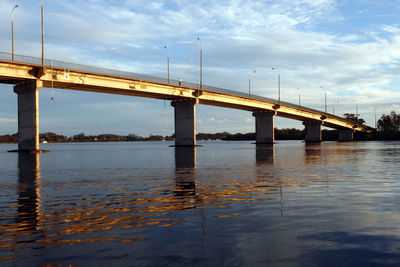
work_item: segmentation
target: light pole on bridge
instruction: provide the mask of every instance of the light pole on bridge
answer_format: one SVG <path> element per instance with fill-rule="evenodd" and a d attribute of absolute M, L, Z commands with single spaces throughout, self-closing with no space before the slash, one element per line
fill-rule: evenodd
<path fill-rule="evenodd" d="M 335 101 L 333 105 L 332 103 L 332 109 L 333 113 L 331 114 L 335 115 L 335 108 L 334 104 L 335 104 L 339 105 L 339 101 Z"/>
<path fill-rule="evenodd" d="M 249 96 L 250 98 L 251 90 L 251 78 L 249 75 L 249 84 L 248 82 L 249 87 L 248 88 L 249 92 Z M 250 76 L 252 73 L 256 73 L 256 69 L 254 69 L 251 73 L 250 71 Z"/>
<path fill-rule="evenodd" d="M 280 69 L 275 67 L 272 67 L 272 70 L 277 70 L 278 72 L 278 101 L 280 105 Z"/>
<path fill-rule="evenodd" d="M 197 37 L 197 41 L 198 39 L 200 43 L 200 89 L 202 89 L 202 42 L 200 38 L 201 37 Z"/>
<path fill-rule="evenodd" d="M 358 124 L 358 104 L 356 104 L 356 120 Z"/>
<path fill-rule="evenodd" d="M 42 67 L 44 71 L 44 62 L 45 64 L 44 59 L 44 15 L 43 0 L 41 2 L 41 27 L 42 43 Z"/>
<path fill-rule="evenodd" d="M 324 110 L 326 114 L 327 112 L 327 92 L 325 89 L 325 99 Z M 318 87 L 321 89 L 324 87 L 322 86 Z"/>
<path fill-rule="evenodd" d="M 301 106 L 300 97 L 300 90 L 301 89 L 297 88 L 298 92 L 298 98 L 299 106 Z"/>
<path fill-rule="evenodd" d="M 376 112 L 377 111 L 376 107 L 370 107 L 367 109 L 371 109 L 374 110 L 374 116 L 375 122 L 374 120 L 375 130 L 377 127 Z"/>
<path fill-rule="evenodd" d="M 12 8 L 11 17 L 11 24 L 12 40 L 12 61 L 14 61 L 14 13 L 15 9 L 19 7 L 19 5 L 15 5 L 13 9 Z"/>
<path fill-rule="evenodd" d="M 170 54 L 169 49 L 166 45 L 165 48 L 166 50 L 167 48 L 167 63 L 168 79 L 168 85 L 170 82 Z"/>

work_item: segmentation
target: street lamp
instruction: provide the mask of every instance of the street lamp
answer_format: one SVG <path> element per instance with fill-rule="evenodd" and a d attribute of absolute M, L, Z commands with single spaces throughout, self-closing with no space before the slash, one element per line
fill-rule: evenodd
<path fill-rule="evenodd" d="M 170 56 L 169 49 L 166 45 L 165 48 L 166 50 L 167 48 L 167 63 L 168 79 L 168 85 L 170 82 Z"/>
<path fill-rule="evenodd" d="M 272 70 L 277 70 L 278 72 L 278 99 L 280 105 L 280 72 L 279 68 L 273 67 L 272 66 Z"/>
<path fill-rule="evenodd" d="M 356 109 L 355 115 L 356 119 L 357 124 L 358 122 L 358 114 L 359 116 L 358 111 L 358 105 L 356 101 L 354 100 L 352 100 L 353 104 L 354 102 L 356 106 L 355 105 Z"/>
<path fill-rule="evenodd" d="M 327 92 L 325 89 L 325 106 L 324 104 L 325 113 L 327 113 Z M 324 87 L 322 86 L 318 87 L 321 89 Z"/>
<path fill-rule="evenodd" d="M 301 106 L 300 97 L 300 90 L 301 89 L 297 88 L 298 92 L 298 96 L 299 106 Z"/>
<path fill-rule="evenodd" d="M 326 114 L 327 112 L 327 92 L 325 89 L 325 103 L 324 108 Z M 324 87 L 322 86 L 318 87 L 321 89 Z"/>
<path fill-rule="evenodd" d="M 42 40 L 42 66 L 44 72 L 44 15 L 43 4 L 43 0 L 41 2 L 41 24 Z"/>
<path fill-rule="evenodd" d="M 332 106 L 333 113 L 331 114 L 335 115 L 335 108 L 334 104 Z M 339 104 L 339 101 L 335 101 L 334 103 L 336 104 Z"/>
<path fill-rule="evenodd" d="M 200 89 L 202 89 L 202 42 L 200 38 L 198 37 L 197 36 L 197 40 L 199 40 L 200 44 Z"/>
<path fill-rule="evenodd" d="M 376 110 L 376 107 L 370 107 L 368 108 L 374 110 L 375 114 L 374 113 L 375 117 L 375 130 L 377 127 L 376 113 L 377 108 Z"/>
<path fill-rule="evenodd" d="M 359 117 L 358 110 L 358 105 L 356 101 L 357 100 L 353 100 L 350 102 L 355 103 L 356 107 L 355 105 L 356 109 L 355 116 L 356 119 L 357 124 L 358 122 L 358 115 Z"/>
<path fill-rule="evenodd" d="M 11 23 L 12 39 L 12 61 L 14 61 L 14 28 L 13 30 L 14 26 L 13 28 L 14 21 L 13 17 L 15 9 L 19 7 L 19 5 L 15 5 L 13 9 L 12 8 L 11 17 Z"/>
<path fill-rule="evenodd" d="M 249 98 L 250 96 L 251 82 L 251 80 L 250 75 L 249 77 L 249 89 L 248 87 L 249 91 Z M 256 69 L 254 69 L 250 74 L 251 76 L 252 73 L 256 73 Z"/>

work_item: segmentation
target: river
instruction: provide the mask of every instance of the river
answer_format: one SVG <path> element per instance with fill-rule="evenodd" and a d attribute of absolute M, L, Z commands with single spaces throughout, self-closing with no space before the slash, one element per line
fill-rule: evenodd
<path fill-rule="evenodd" d="M 42 266 L 58 264 L 62 266 L 244 266 L 331 266 L 400 265 L 400 142 L 326 142 L 310 145 L 300 141 L 280 141 L 272 146 L 255 145 L 251 142 L 202 141 L 198 148 L 173 148 L 169 142 L 76 143 L 64 144 L 41 144 L 41 148 L 52 152 L 34 155 L 7 153 L 17 145 L 0 145 L 0 265 L 15 266 Z"/>

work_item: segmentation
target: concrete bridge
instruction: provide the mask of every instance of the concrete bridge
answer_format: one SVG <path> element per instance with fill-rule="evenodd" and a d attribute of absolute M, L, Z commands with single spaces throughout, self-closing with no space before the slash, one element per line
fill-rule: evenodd
<path fill-rule="evenodd" d="M 305 139 L 309 142 L 321 142 L 321 125 L 337 129 L 339 141 L 352 141 L 354 131 L 371 131 L 373 128 L 324 112 L 285 102 L 272 99 L 220 88 L 203 85 L 201 89 L 198 84 L 165 79 L 157 77 L 75 64 L 60 61 L 46 60 L 42 67 L 40 58 L 16 56 L 13 62 L 10 54 L 0 53 L 0 83 L 14 84 L 14 91 L 18 96 L 18 151 L 39 151 L 39 109 L 38 92 L 43 87 L 105 93 L 170 100 L 175 110 L 175 146 L 196 146 L 195 109 L 196 104 L 202 104 L 251 111 L 255 118 L 256 144 L 274 143 L 274 117 L 279 116 L 302 121 L 306 131 Z"/>

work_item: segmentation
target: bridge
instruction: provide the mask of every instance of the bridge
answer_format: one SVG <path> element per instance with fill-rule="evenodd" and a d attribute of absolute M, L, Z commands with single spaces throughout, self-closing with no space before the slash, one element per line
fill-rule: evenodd
<path fill-rule="evenodd" d="M 256 138 L 256 144 L 274 143 L 274 117 L 279 116 L 302 121 L 305 126 L 305 140 L 309 142 L 322 142 L 321 126 L 338 129 L 338 141 L 352 141 L 354 131 L 373 131 L 371 127 L 324 112 L 286 102 L 226 89 L 193 83 L 172 80 L 146 75 L 88 66 L 53 60 L 46 59 L 42 65 L 42 59 L 32 57 L 16 55 L 13 61 L 11 54 L 0 53 L 0 83 L 10 84 L 14 85 L 14 91 L 18 96 L 18 151 L 27 151 L 32 152 L 39 151 L 39 107 L 38 96 L 40 88 L 44 87 L 113 94 L 170 100 L 174 108 L 175 122 L 175 146 L 196 146 L 195 105 L 200 104 L 251 111 L 255 118 Z"/>

